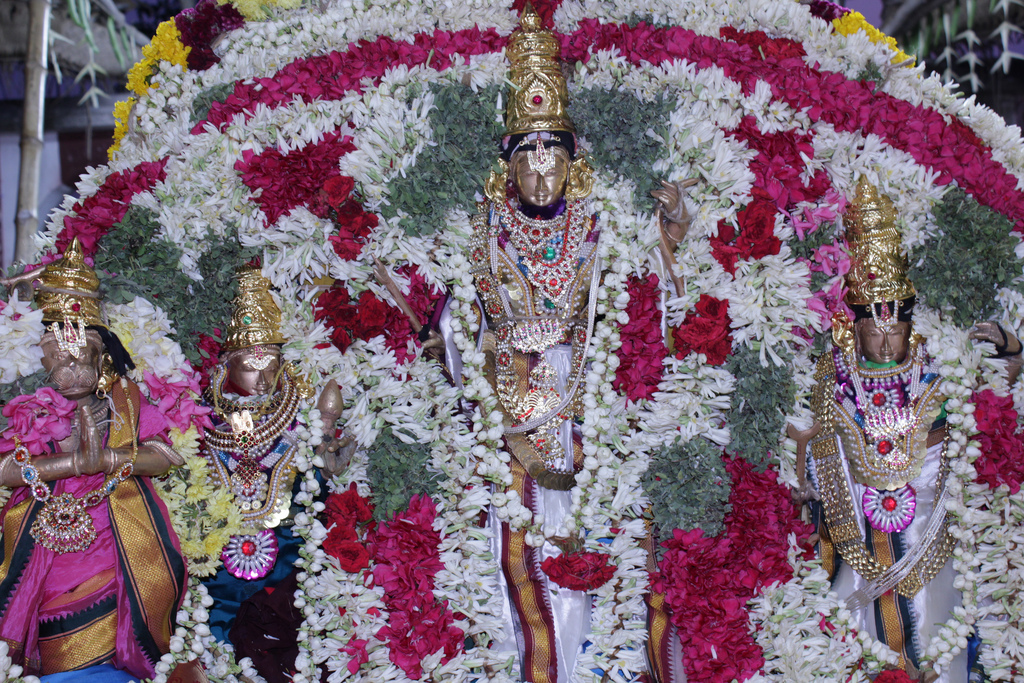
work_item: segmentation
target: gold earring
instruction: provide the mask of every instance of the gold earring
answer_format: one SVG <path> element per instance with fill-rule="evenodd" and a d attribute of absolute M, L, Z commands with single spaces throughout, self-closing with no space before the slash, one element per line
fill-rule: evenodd
<path fill-rule="evenodd" d="M 497 162 L 498 166 L 498 170 L 492 169 L 490 175 L 485 184 L 484 193 L 493 203 L 502 204 L 506 201 L 506 190 L 508 179 L 509 167 L 507 162 L 503 159 L 499 158 Z"/>
<path fill-rule="evenodd" d="M 580 156 L 570 164 L 567 184 L 565 194 L 566 200 L 575 200 L 582 199 L 590 195 L 592 191 L 594 183 L 594 170 L 584 157 Z"/>
<path fill-rule="evenodd" d="M 102 399 L 106 397 L 107 393 L 114 383 L 120 378 L 114 369 L 112 359 L 108 353 L 104 353 L 103 356 L 100 375 L 95 394 Z"/>

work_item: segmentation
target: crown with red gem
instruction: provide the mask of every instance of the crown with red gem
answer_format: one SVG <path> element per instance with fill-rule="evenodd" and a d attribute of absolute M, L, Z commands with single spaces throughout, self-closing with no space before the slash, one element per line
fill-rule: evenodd
<path fill-rule="evenodd" d="M 102 315 L 99 288 L 99 281 L 94 269 L 87 265 L 78 239 L 74 237 L 61 259 L 47 265 L 36 279 L 34 299 L 36 305 L 43 313 L 43 322 L 75 323 L 86 326 L 107 327 Z"/>
<path fill-rule="evenodd" d="M 509 78 L 512 85 L 506 113 L 506 136 L 545 131 L 560 131 L 575 132 L 575 126 L 567 114 L 568 94 L 566 80 L 561 71 L 560 44 L 552 32 L 541 27 L 541 21 L 531 4 L 527 3 L 520 20 L 520 27 L 512 33 L 506 51 L 511 64 Z"/>
<path fill-rule="evenodd" d="M 897 227 L 897 214 L 894 204 L 887 196 L 883 195 L 862 176 L 857 186 L 855 196 L 848 206 L 843 219 L 851 260 L 850 270 L 846 277 L 848 289 L 845 300 L 848 305 L 865 305 L 869 306 L 908 299 L 916 294 L 914 286 L 907 276 L 908 263 L 902 248 L 900 232 Z"/>

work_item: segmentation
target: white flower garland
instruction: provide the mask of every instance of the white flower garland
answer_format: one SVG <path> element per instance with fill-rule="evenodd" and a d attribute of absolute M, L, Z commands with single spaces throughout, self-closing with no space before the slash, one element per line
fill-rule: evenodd
<path fill-rule="evenodd" d="M 380 339 L 355 343 L 344 355 L 329 345 L 329 331 L 312 317 L 313 282 L 326 275 L 390 299 L 371 279 L 370 255 L 390 264 L 413 263 L 429 283 L 451 287 L 467 399 L 479 402 L 468 423 L 455 416 L 416 432 L 418 442 L 432 444 L 432 467 L 444 475 L 438 513 L 444 571 L 437 576 L 435 595 L 466 611 L 467 634 L 497 633 L 501 621 L 487 541 L 466 519 L 489 505 L 537 545 L 557 532 L 588 528 L 587 548 L 610 553 L 617 568 L 614 578 L 597 592 L 593 619 L 594 654 L 580 664 L 619 674 L 638 671 L 646 571 L 637 516 L 645 500 L 639 482 L 654 449 L 676 435 L 728 443 L 728 428 L 720 423 L 736 378 L 696 356 L 665 359 L 665 373 L 654 400 L 628 404 L 611 390 L 619 334 L 611 324 L 599 325 L 586 379 L 585 468 L 579 475 L 571 512 L 564 520 L 539 520 L 502 486 L 510 484 L 509 455 L 501 450 L 502 424 L 473 341 L 480 326 L 470 319 L 474 293 L 462 249 L 469 232 L 468 215 L 451 216 L 449 228 L 429 237 L 408 236 L 395 220 L 382 223 L 357 261 L 338 260 L 325 239 L 334 227 L 300 208 L 270 225 L 233 168 L 243 150 L 297 149 L 348 121 L 356 123 L 357 151 L 342 158 L 339 170 L 354 177 L 371 210 L 387 202 L 387 178 L 414 171 L 417 156 L 431 143 L 428 94 L 407 102 L 408 86 L 444 79 L 468 81 L 475 87 L 501 82 L 506 65 L 501 54 L 454 58 L 449 70 L 398 66 L 383 76 L 380 87 L 335 102 L 291 103 L 272 109 L 259 104 L 252 115 L 191 136 L 191 116 L 199 94 L 214 86 L 270 75 L 297 59 L 347 49 L 348 43 L 387 34 L 404 40 L 419 32 L 495 27 L 506 35 L 517 23 L 513 11 L 484 2 L 383 4 L 358 0 L 285 12 L 234 31 L 217 47 L 223 61 L 202 73 L 161 64 L 133 114 L 135 132 L 125 139 L 114 164 L 90 172 L 78 186 L 89 197 L 109 174 L 168 155 L 166 180 L 131 201 L 156 212 L 163 236 L 182 248 L 181 271 L 198 279 L 197 261 L 213 235 L 226 235 L 234 220 L 243 244 L 264 249 L 264 270 L 279 288 L 289 344 L 283 353 L 310 377 L 339 380 L 345 399 L 344 427 L 367 449 L 384 424 L 410 424 L 421 414 L 453 415 L 451 393 L 436 389 L 436 370 L 420 358 L 400 369 Z M 679 101 L 670 118 L 666 160 L 653 170 L 675 180 L 698 176 L 704 180 L 691 194 L 696 219 L 677 257 L 687 290 L 665 302 L 666 325 L 679 325 L 703 292 L 729 301 L 736 343 L 759 349 L 764 363 L 777 361 L 776 348 L 795 350 L 796 384 L 808 390 L 810 362 L 792 329 L 818 330 L 822 321 L 806 307 L 808 273 L 785 245 L 779 255 L 740 263 L 733 278 L 711 257 L 710 241 L 720 220 L 736 224 L 736 210 L 750 199 L 752 150 L 723 132 L 750 114 L 763 132 L 795 130 L 813 133 L 814 155 L 807 170 L 827 169 L 837 190 L 849 193 L 857 173 L 866 172 L 903 207 L 909 246 L 935 233 L 929 207 L 941 194 L 931 173 L 874 137 L 839 133 L 772 99 L 764 82 L 747 95 L 717 67 L 699 70 L 687 63 L 632 67 L 614 50 L 595 53 L 572 87 L 622 88 L 645 100 L 668 91 Z M 892 52 L 861 34 L 842 37 L 798 3 L 732 0 L 712 4 L 666 0 L 602 3 L 566 0 L 554 15 L 557 29 L 571 32 L 585 16 L 618 22 L 637 16 L 684 25 L 710 37 L 727 25 L 800 40 L 811 62 L 853 77 L 871 63 L 885 72 L 884 92 L 964 119 L 993 149 L 993 156 L 1024 182 L 1021 138 L 982 106 L 960 100 L 917 69 L 889 68 Z M 404 679 L 374 635 L 382 624 L 380 591 L 337 569 L 319 547 L 327 531 L 316 518 L 319 484 L 308 467 L 298 500 L 307 506 L 298 528 L 304 543 L 298 602 L 305 613 L 298 680 L 315 681 L 315 665 L 346 675 L 348 658 L 337 649 L 350 638 L 367 639 L 370 658 L 355 677 Z M 627 274 L 645 275 L 647 252 L 658 239 L 653 221 L 631 204 L 631 183 L 602 178 L 595 195 L 604 231 L 601 249 L 608 262 L 600 302 L 606 315 L 625 320 Z M 141 321 L 128 347 L 161 376 L 173 376 L 180 352 L 159 343 L 172 324 L 137 301 L 122 314 Z M 965 611 L 952 632 L 984 612 L 976 603 L 998 590 L 985 553 L 970 551 L 956 559 L 965 587 Z M 425 668 L 434 678 L 487 670 L 498 677 L 506 660 L 479 644 L 445 665 L 425 660 Z M 990 495 L 969 483 L 973 474 L 964 467 L 963 534 L 974 533 Z M 39 244 L 51 247 L 75 200 L 68 198 L 53 218 Z M 1011 539 L 984 535 L 961 539 L 964 546 L 1006 551 Z M 354 481 L 367 494 L 365 466 L 358 459 L 336 486 Z M 30 373 L 32 358 L 0 353 L 17 377 Z M 946 363 L 961 388 L 971 386 L 976 369 L 957 375 L 963 355 Z M 304 458 L 319 439 L 315 413 L 308 410 Z M 975 445 L 967 441 L 969 402 L 954 442 L 970 456 Z M 990 648 L 984 652 L 998 671 L 1015 653 Z M 785 242 L 793 236 L 790 218 L 780 218 L 774 233 Z M 932 657 L 941 670 L 959 635 Z M 790 480 L 791 454 L 781 459 L 782 480 Z M 621 529 L 609 547 L 599 543 L 613 528 Z M 985 640 L 996 640 L 996 627 L 981 626 Z M 36 333 L 24 316 L 18 322 L 29 336 Z M 10 345 L 14 354 L 32 348 L 27 342 Z M 799 407 L 793 421 L 807 420 L 806 408 Z M 624 633 L 625 645 L 612 638 L 612 631 Z M 492 497 L 484 481 L 499 486 Z M 635 592 L 613 590 L 628 583 Z M 352 616 L 337 616 L 342 604 Z"/>

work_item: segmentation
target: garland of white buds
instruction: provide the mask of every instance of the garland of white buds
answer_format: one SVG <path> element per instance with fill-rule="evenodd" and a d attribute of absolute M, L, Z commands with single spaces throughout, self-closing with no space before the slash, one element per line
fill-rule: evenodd
<path fill-rule="evenodd" d="M 619 361 L 615 353 L 621 345 L 617 329 L 606 320 L 596 323 L 589 353 L 590 368 L 585 376 L 584 396 L 585 420 L 582 428 L 584 463 L 571 490 L 571 509 L 561 520 L 547 519 L 524 506 L 517 493 L 506 489 L 511 483 L 510 455 L 502 448 L 503 418 L 495 396 L 483 372 L 484 354 L 477 349 L 476 340 L 480 326 L 474 304 L 476 297 L 468 262 L 461 254 L 453 259 L 454 279 L 452 314 L 456 321 L 454 339 L 462 356 L 465 399 L 478 403 L 471 417 L 477 443 L 471 450 L 479 475 L 504 489 L 494 493 L 490 500 L 497 516 L 516 530 L 526 529 L 526 542 L 538 548 L 553 537 L 566 537 L 586 529 L 585 549 L 609 555 L 617 570 L 612 579 L 592 593 L 597 597 L 592 610 L 590 639 L 595 646 L 577 660 L 576 675 L 586 678 L 594 677 L 594 669 L 627 676 L 644 670 L 643 642 L 646 638 L 644 596 L 647 581 L 646 556 L 638 541 L 646 535 L 639 508 L 641 494 L 640 479 L 648 464 L 648 454 L 641 450 L 628 450 L 621 444 L 631 430 L 623 409 L 626 400 L 611 387 Z M 621 325 L 628 322 L 628 274 L 640 268 L 625 258 L 629 251 L 624 232 L 613 228 L 616 223 L 636 229 L 633 216 L 619 214 L 602 223 L 602 236 L 598 246 L 600 259 L 616 258 L 600 279 L 596 311 Z"/>

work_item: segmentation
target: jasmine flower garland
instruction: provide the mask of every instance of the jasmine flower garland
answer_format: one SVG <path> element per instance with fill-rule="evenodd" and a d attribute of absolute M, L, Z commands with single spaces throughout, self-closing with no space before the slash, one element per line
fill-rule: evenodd
<path fill-rule="evenodd" d="M 166 175 L 122 202 L 154 212 L 160 225 L 157 235 L 182 250 L 176 268 L 196 281 L 214 235 L 263 251 L 265 272 L 279 285 L 291 340 L 284 354 L 321 382 L 332 376 L 342 383 L 346 404 L 343 422 L 365 450 L 380 430 L 428 415 L 451 415 L 452 396 L 426 388 L 438 378 L 418 359 L 399 369 L 392 350 L 375 340 L 360 340 L 343 354 L 329 344 L 330 331 L 313 319 L 310 303 L 316 278 L 335 277 L 356 294 L 367 289 L 388 300 L 371 278 L 371 254 L 391 265 L 414 263 L 431 284 L 452 283 L 455 313 L 464 322 L 460 349 L 467 362 L 466 396 L 488 393 L 472 343 L 479 328 L 471 316 L 472 283 L 452 274 L 469 228 L 463 212 L 448 212 L 444 229 L 428 238 L 407 235 L 397 219 L 382 222 L 354 262 L 337 259 L 327 241 L 333 226 L 299 206 L 270 226 L 233 167 L 244 153 L 276 148 L 284 154 L 320 143 L 323 135 L 350 121 L 359 135 L 358 149 L 338 160 L 338 171 L 355 177 L 371 210 L 385 205 L 388 184 L 417 173 L 436 139 L 427 97 L 408 98 L 409 88 L 445 78 L 472 90 L 500 83 L 506 67 L 501 52 L 453 57 L 447 69 L 425 49 L 418 64 L 390 63 L 381 75 L 344 73 L 357 86 L 335 97 L 291 92 L 271 102 L 275 73 L 313 55 L 367 55 L 395 41 L 433 40 L 437 32 L 495 27 L 506 36 L 517 20 L 509 7 L 482 3 L 342 3 L 288 12 L 273 8 L 267 22 L 245 24 L 217 45 L 221 62 L 199 73 L 163 60 L 151 65 L 150 86 L 127 118 L 131 126 L 111 167 L 91 171 L 80 185 L 81 197 L 109 197 L 109 189 L 147 164 L 161 163 Z M 735 277 L 717 261 L 713 241 L 722 225 L 734 225 L 759 182 L 757 139 L 746 143 L 729 133 L 747 119 L 766 135 L 809 135 L 813 149 L 786 191 L 806 187 L 820 170 L 828 174 L 835 193 L 849 192 L 858 174 L 866 174 L 899 203 L 908 224 L 906 246 L 928 245 L 938 230 L 931 207 L 942 195 L 929 151 L 842 127 L 845 101 L 825 108 L 840 121 L 827 123 L 790 95 L 807 91 L 764 68 L 754 80 L 742 81 L 717 51 L 703 69 L 687 58 L 637 63 L 631 51 L 611 46 L 577 63 L 574 88 L 646 100 L 663 93 L 675 100 L 663 146 L 646 177 L 702 178 L 691 194 L 695 220 L 677 256 L 687 290 L 665 300 L 667 325 L 679 325 L 703 294 L 729 301 L 736 348 L 754 348 L 762 366 L 793 352 L 796 420 L 809 417 L 799 398 L 808 390 L 810 362 L 801 335 L 819 330 L 823 311 L 808 304 L 821 286 L 786 252 L 740 264 Z M 613 324 L 594 347 L 591 396 L 605 423 L 587 423 L 596 493 L 580 491 L 577 510 L 564 520 L 538 520 L 500 489 L 492 498 L 504 515 L 539 539 L 554 526 L 595 524 L 588 542 L 621 527 L 609 548 L 617 573 L 601 590 L 594 621 L 599 640 L 622 625 L 630 643 L 642 632 L 632 626 L 642 607 L 630 591 L 641 590 L 636 523 L 644 499 L 637 482 L 648 460 L 667 440 L 703 437 L 722 446 L 731 438 L 721 419 L 729 405 L 739 406 L 751 395 L 728 370 L 706 366 L 698 355 L 665 358 L 663 379 L 650 401 L 629 404 L 603 390 L 616 356 Z M 683 24 L 713 49 L 736 50 L 736 40 L 721 41 L 723 27 L 792 39 L 807 53 L 786 69 L 790 76 L 802 74 L 800 62 L 852 79 L 869 67 L 880 73 L 874 94 L 917 106 L 912 119 L 941 112 L 952 132 L 954 116 L 992 148 L 990 169 L 1023 178 L 1024 150 L 1017 134 L 981 105 L 958 99 L 919 69 L 892 66 L 893 53 L 860 31 L 844 37 L 800 3 L 744 2 L 712 6 L 656 0 L 596 4 L 565 0 L 553 15 L 557 29 L 585 43 L 588 16 L 619 23 L 642 14 L 665 26 Z M 501 424 L 493 398 L 484 396 L 468 423 L 449 417 L 415 434 L 417 444 L 430 445 L 432 467 L 444 473 L 442 555 L 447 569 L 437 575 L 437 589 L 465 610 L 480 634 L 501 621 L 486 540 L 468 520 L 491 502 L 485 480 L 508 481 L 507 454 L 500 453 Z M 319 545 L 327 531 L 315 518 L 314 504 L 302 519 L 308 534 L 299 596 L 306 619 L 299 664 L 307 681 L 315 681 L 319 662 L 341 675 L 377 679 L 395 675 L 385 646 L 373 638 L 386 618 L 376 589 L 336 570 Z M 962 528 L 980 552 L 963 552 L 956 560 L 966 592 L 965 615 L 946 628 L 947 651 L 936 646 L 934 659 L 941 668 L 970 618 L 985 608 L 968 606 L 995 595 L 995 606 L 980 621 L 983 638 L 997 642 L 996 612 L 1016 604 L 987 559 L 1006 552 L 1012 538 L 980 530 L 993 495 L 965 485 Z M 643 262 L 658 233 L 647 211 L 630 204 L 636 185 L 628 180 L 603 191 L 602 218 L 640 225 L 615 250 L 631 265 L 605 282 L 604 313 L 616 317 L 627 277 L 647 273 Z M 435 677 L 479 671 L 505 676 L 508 655 L 488 652 L 478 634 L 478 647 L 444 666 L 425 664 Z M 248 78 L 263 88 L 243 112 L 197 126 L 196 108 L 213 117 L 226 110 L 227 98 L 210 99 L 211 89 L 246 95 Z M 69 198 L 55 216 L 41 244 L 52 246 L 68 220 L 91 229 L 97 225 L 83 203 Z M 836 206 L 828 196 L 795 207 L 781 207 L 772 235 L 785 243 L 798 213 Z M 1001 292 L 997 314 L 1016 329 L 1023 300 L 1010 284 Z M 1024 655 L 1001 646 L 983 651 L 993 671 L 1006 671 Z M 599 667 L 617 676 L 616 662 L 633 655 L 602 644 Z M 365 638 L 369 658 L 349 674 L 354 658 L 339 646 Z M 788 661 L 822 662 L 811 637 L 806 648 L 787 650 Z M 364 452 L 339 486 L 355 481 L 367 495 Z M 959 357 L 949 359 L 952 383 L 971 378 L 970 355 L 961 377 Z M 785 479 L 792 478 L 792 450 L 774 449 Z M 787 596 L 820 593 L 820 583 L 789 585 Z M 310 501 L 320 486 L 308 472 L 299 500 Z M 597 444 L 613 444 L 609 465 L 600 464 Z M 172 356 L 154 353 L 147 362 L 163 366 Z M 977 443 L 964 439 L 963 451 L 970 458 Z M 956 336 L 958 354 L 971 346 Z M 957 154 L 970 151 L 957 136 Z M 957 170 L 960 186 L 973 179 Z M 749 68 L 765 67 L 755 54 Z"/>

